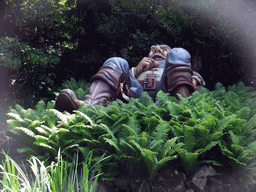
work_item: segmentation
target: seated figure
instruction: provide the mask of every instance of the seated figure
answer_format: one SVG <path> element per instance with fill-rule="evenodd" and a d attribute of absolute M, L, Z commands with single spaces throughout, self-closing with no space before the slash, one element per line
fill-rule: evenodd
<path fill-rule="evenodd" d="M 170 96 L 175 96 L 179 100 L 178 94 L 184 97 L 187 97 L 195 91 L 199 90 L 202 85 L 206 85 L 200 74 L 192 71 L 190 62 L 191 57 L 188 51 L 182 48 L 175 48 L 171 49 L 168 45 L 152 45 L 148 57 L 144 57 L 137 66 L 130 69 L 128 63 L 125 59 L 118 57 L 113 57 L 107 60 L 95 75 L 90 80 L 89 94 L 85 95 L 84 100 L 79 100 L 71 89 L 66 89 L 62 90 L 57 98 L 55 108 L 61 112 L 66 111 L 71 112 L 78 109 L 83 104 L 102 105 L 108 101 L 112 101 L 116 99 L 119 99 L 125 102 L 132 98 L 138 98 L 143 91 L 147 91 L 152 98 L 155 99 L 157 92 L 161 90 L 170 94 Z"/>

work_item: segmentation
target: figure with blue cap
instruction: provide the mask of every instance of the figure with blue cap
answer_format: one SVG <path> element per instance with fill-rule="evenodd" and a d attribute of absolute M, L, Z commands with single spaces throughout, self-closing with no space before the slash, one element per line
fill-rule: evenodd
<path fill-rule="evenodd" d="M 108 101 L 112 101 L 116 99 L 119 99 L 125 102 L 129 102 L 130 98 L 138 98 L 144 90 L 155 100 L 158 91 L 161 90 L 170 94 L 170 96 L 175 96 L 180 103 L 178 93 L 183 97 L 187 97 L 195 91 L 200 90 L 200 87 L 205 85 L 205 82 L 199 73 L 192 71 L 191 66 L 191 57 L 188 51 L 182 48 L 172 48 L 167 45 L 152 45 L 148 56 L 143 58 L 136 67 L 130 68 L 128 62 L 124 59 L 120 57 L 113 57 L 107 60 L 95 75 L 90 80 L 90 86 L 88 94 L 84 96 L 84 100 L 79 100 L 71 89 L 65 89 L 61 91 L 57 98 L 55 108 L 60 111 L 67 111 L 71 113 L 73 110 L 77 110 L 82 104 L 93 105 L 103 105 Z"/>

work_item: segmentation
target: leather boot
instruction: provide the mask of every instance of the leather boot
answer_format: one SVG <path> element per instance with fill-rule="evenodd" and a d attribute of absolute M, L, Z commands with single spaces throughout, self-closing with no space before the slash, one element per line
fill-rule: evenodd
<path fill-rule="evenodd" d="M 112 101 L 117 98 L 123 100 L 121 94 L 120 88 L 120 84 L 121 82 L 124 86 L 126 82 L 126 78 L 123 72 L 109 65 L 108 65 L 101 67 L 97 74 L 96 74 L 90 79 L 91 85 L 89 91 L 89 92 L 84 98 L 84 102 L 88 104 L 97 105 L 102 105 L 108 101 Z"/>
<path fill-rule="evenodd" d="M 103 66 L 98 72 L 97 74 L 92 77 L 90 81 L 91 83 L 89 90 L 89 93 L 84 97 L 84 101 L 79 100 L 76 96 L 73 91 L 69 89 L 65 89 L 61 91 L 56 101 L 55 108 L 56 109 L 62 112 L 67 110 L 70 114 L 71 113 L 75 110 L 76 110 L 83 104 L 102 105 L 108 101 L 112 101 L 117 98 L 118 98 L 124 101 L 122 97 L 122 94 L 120 89 L 120 84 L 121 82 L 124 86 L 126 82 L 126 79 L 123 72 L 111 66 L 107 65 L 108 66 Z"/>
<path fill-rule="evenodd" d="M 77 110 L 82 104 L 85 104 L 85 102 L 78 99 L 72 90 L 68 89 L 63 89 L 65 90 L 62 90 L 57 98 L 55 105 L 55 109 L 56 109 L 62 112 L 64 111 L 68 111 L 70 113 L 74 112 L 73 111 L 73 110 Z"/>
<path fill-rule="evenodd" d="M 194 92 L 194 88 L 192 82 L 192 76 L 193 72 L 190 67 L 184 66 L 179 66 L 181 67 L 176 67 L 170 70 L 165 74 L 164 79 L 164 85 L 165 89 L 171 96 L 175 96 L 178 100 L 179 101 L 178 93 L 182 95 L 183 97 L 187 97 Z"/>

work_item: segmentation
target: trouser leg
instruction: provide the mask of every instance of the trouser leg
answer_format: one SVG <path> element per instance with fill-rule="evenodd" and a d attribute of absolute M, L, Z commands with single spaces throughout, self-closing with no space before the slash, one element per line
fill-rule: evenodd
<path fill-rule="evenodd" d="M 118 57 L 113 57 L 109 59 L 102 65 L 105 66 L 109 65 L 121 71 L 122 71 L 127 78 L 127 85 L 129 88 L 131 92 L 130 97 L 136 98 L 140 97 L 141 93 L 144 91 L 142 86 L 139 82 L 132 74 L 130 71 L 130 68 L 128 63 L 125 59 Z"/>
<path fill-rule="evenodd" d="M 123 100 L 122 93 L 120 89 L 120 84 L 124 85 L 124 90 L 127 90 L 126 94 L 131 97 L 139 97 L 143 90 L 143 89 L 138 80 L 134 78 L 129 69 L 128 61 L 118 57 L 114 57 L 109 59 L 104 63 L 102 68 L 91 78 L 90 83 L 91 83 L 88 94 L 84 96 L 84 101 L 78 100 L 73 91 L 69 89 L 62 90 L 59 95 L 56 102 L 55 108 L 61 111 L 65 111 L 71 112 L 74 110 L 76 110 L 83 104 L 102 105 L 108 101 L 112 101 L 117 98 Z M 129 90 L 125 89 L 127 84 L 128 88 L 129 86 Z"/>
<path fill-rule="evenodd" d="M 102 105 L 108 101 L 112 101 L 117 98 L 122 99 L 121 96 L 120 87 L 120 83 L 125 84 L 126 84 L 127 80 L 127 79 L 123 72 L 110 65 L 103 65 L 105 66 L 101 67 L 97 74 L 96 74 L 90 79 L 91 84 L 89 89 L 89 93 L 84 97 L 84 102 L 88 104 L 97 105 Z"/>
<path fill-rule="evenodd" d="M 187 97 L 194 92 L 194 88 L 192 80 L 193 70 L 192 72 L 190 61 L 190 54 L 185 50 L 181 48 L 174 48 L 168 53 L 166 61 L 166 70 L 165 68 L 166 73 L 164 77 L 164 87 L 167 93 L 168 92 L 171 96 L 175 96 L 179 101 L 178 93 L 179 94 L 184 97 Z"/>

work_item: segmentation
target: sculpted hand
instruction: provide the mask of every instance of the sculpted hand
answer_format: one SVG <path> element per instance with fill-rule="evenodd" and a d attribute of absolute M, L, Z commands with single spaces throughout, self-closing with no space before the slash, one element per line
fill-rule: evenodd
<path fill-rule="evenodd" d="M 135 78 L 136 78 L 143 72 L 159 66 L 159 62 L 155 61 L 155 60 L 148 57 L 144 57 L 140 62 L 135 69 L 134 74 L 135 72 Z"/>

